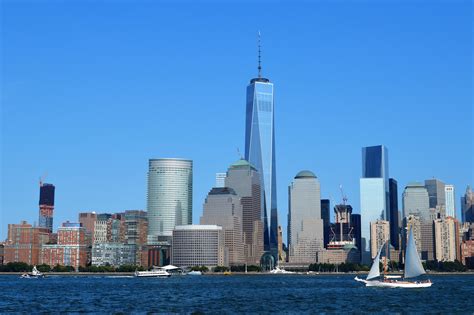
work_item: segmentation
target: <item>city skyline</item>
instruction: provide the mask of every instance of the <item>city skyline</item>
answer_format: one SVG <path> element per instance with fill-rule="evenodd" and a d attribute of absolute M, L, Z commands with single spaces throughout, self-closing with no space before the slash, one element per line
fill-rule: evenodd
<path fill-rule="evenodd" d="M 409 56 L 426 62 L 419 66 L 398 57 L 398 65 L 406 63 L 417 69 L 416 77 L 430 88 L 425 90 L 388 64 L 389 51 L 381 48 L 378 60 L 384 70 L 373 69 L 368 58 L 364 64 L 377 77 L 390 70 L 394 77 L 378 85 L 366 75 L 361 82 L 382 88 L 375 97 L 362 96 L 353 90 L 361 87 L 356 83 L 344 85 L 348 96 L 336 92 L 338 75 L 322 64 L 323 59 L 337 65 L 340 72 L 346 63 L 336 57 L 329 59 L 329 54 L 335 50 L 318 51 L 328 44 L 331 32 L 317 33 L 318 44 L 310 46 L 300 34 L 290 38 L 281 28 L 273 29 L 254 24 L 246 27 L 244 32 L 234 35 L 246 48 L 233 55 L 219 47 L 219 53 L 244 59 L 240 65 L 229 68 L 230 82 L 226 83 L 225 92 L 232 105 L 197 107 L 213 99 L 201 93 L 195 100 L 196 87 L 191 89 L 193 97 L 182 95 L 182 99 L 155 109 L 151 116 L 160 117 L 163 108 L 174 124 L 189 123 L 201 109 L 212 124 L 191 123 L 187 132 L 168 140 L 165 128 L 176 130 L 170 122 L 160 119 L 162 126 L 145 117 L 156 104 L 144 99 L 138 86 L 112 80 L 105 93 L 99 93 L 90 85 L 80 80 L 61 84 L 66 94 L 55 99 L 44 90 L 51 82 L 34 82 L 33 78 L 43 78 L 34 72 L 30 82 L 14 72 L 23 73 L 25 69 L 19 64 L 27 55 L 12 56 L 27 46 L 22 40 L 17 45 L 7 39 L 14 34 L 25 40 L 17 31 L 20 26 L 12 20 L 12 12 L 18 14 L 13 4 L 6 8 L 11 10 L 3 31 L 6 36 L 5 59 L 11 62 L 5 69 L 5 77 L 2 116 L 2 190 L 0 238 L 6 237 L 6 223 L 17 223 L 24 219 L 32 223 L 38 216 L 37 177 L 47 171 L 49 175 L 44 181 L 56 185 L 54 231 L 63 222 L 76 219 L 79 212 L 94 210 L 98 212 L 118 212 L 127 209 L 146 209 L 146 162 L 152 158 L 182 157 L 194 160 L 193 223 L 197 223 L 202 213 L 202 204 L 215 179 L 215 173 L 221 171 L 238 158 L 234 148 L 243 148 L 245 101 L 245 85 L 255 73 L 256 30 L 261 29 L 265 42 L 263 60 L 266 71 L 279 88 L 275 99 L 278 172 L 279 225 L 286 227 L 287 200 L 286 189 L 295 173 L 303 169 L 313 170 L 321 180 L 321 198 L 330 198 L 332 204 L 340 203 L 339 184 L 343 184 L 355 213 L 360 213 L 358 180 L 360 176 L 360 147 L 382 144 L 390 148 L 390 173 L 399 183 L 399 205 L 404 187 L 411 181 L 420 181 L 434 177 L 454 185 L 457 192 L 464 192 L 466 186 L 473 183 L 472 150 L 464 156 L 459 152 L 472 123 L 472 108 L 469 94 L 462 82 L 451 77 L 445 68 L 444 79 L 428 79 L 429 69 L 440 56 L 448 57 L 449 65 L 460 71 L 467 64 L 461 51 L 465 43 L 453 43 L 449 52 L 441 47 L 438 36 L 447 36 L 434 32 L 427 40 L 429 49 L 439 48 L 439 56 L 421 58 L 424 48 L 420 47 Z M 299 56 L 300 52 L 289 49 L 282 51 L 281 33 L 295 45 L 309 49 L 321 63 L 316 64 L 304 53 L 301 61 L 284 56 L 284 52 Z M 430 137 L 411 139 L 411 131 L 418 126 L 426 126 L 451 119 L 448 130 L 430 130 Z M 410 93 L 413 84 L 421 89 L 414 100 L 424 99 L 421 103 L 393 94 L 394 100 L 385 100 L 384 94 L 400 90 Z M 180 92 L 163 79 L 158 81 L 149 75 L 139 81 L 143 84 L 163 84 L 170 98 Z M 231 62 L 213 56 L 205 63 L 213 74 L 218 74 L 218 68 Z M 93 104 L 113 115 L 104 129 L 101 112 L 96 118 L 88 117 L 96 112 Z M 40 55 L 52 67 L 57 78 L 68 77 L 52 59 Z M 433 149 L 440 139 L 459 139 L 454 143 L 448 143 L 443 153 Z M 123 102 L 111 96 L 125 86 L 131 87 Z M 31 89 L 36 99 L 20 95 L 19 82 Z M 392 113 L 382 108 L 403 100 L 407 103 L 397 105 L 398 112 Z M 310 88 L 317 85 L 319 94 L 301 94 L 300 88 Z M 297 86 L 291 80 L 295 73 L 295 67 L 304 79 Z M 339 121 L 345 124 L 342 132 L 325 135 L 327 131 L 338 127 Z M 381 124 L 363 116 L 370 111 L 373 116 L 387 119 Z M 112 67 L 121 59 L 117 54 L 103 67 Z M 127 114 L 118 115 L 113 113 L 113 104 L 118 101 L 120 110 Z M 391 39 L 413 45 L 415 38 L 407 34 L 408 39 Z M 414 117 L 405 117 L 406 108 L 416 107 Z M 199 141 L 194 141 L 189 130 L 201 131 Z M 342 109 L 337 107 L 352 100 L 358 105 Z M 385 130 L 386 126 L 396 126 L 399 136 Z M 43 125 L 44 119 L 50 116 L 55 119 L 52 125 Z M 456 197 L 456 215 L 460 218 L 459 193 Z M 75 99 L 74 87 L 87 93 Z M 199 79 L 191 75 L 185 82 L 198 83 Z M 449 31 L 463 24 L 462 19 L 450 26 Z M 445 92 L 431 90 L 446 83 Z M 330 75 L 336 82 L 331 85 L 323 79 Z M 31 61 L 33 69 L 40 70 L 39 61 Z M 221 40 L 226 49 L 234 47 L 229 41 Z M 431 117 L 425 124 L 421 124 L 428 110 Z M 82 73 L 73 67 L 70 71 L 80 78 Z M 301 104 L 309 102 L 312 106 L 295 107 L 294 102 Z M 137 95 L 145 105 L 132 102 Z M 459 110 L 445 111 L 453 103 Z M 49 137 L 51 143 L 35 142 Z M 49 41 L 46 50 L 58 45 Z M 160 97 L 161 104 L 173 99 Z M 53 32 L 53 38 L 61 40 L 60 34 Z M 289 65 L 279 64 L 279 58 L 283 58 Z M 210 84 L 205 76 L 201 87 Z M 421 24 L 416 31 L 428 31 Z M 71 64 L 67 58 L 57 64 Z M 103 83 L 112 78 L 99 76 Z M 171 64 L 176 67 L 181 60 L 174 60 Z M 311 80 L 312 70 L 319 74 Z M 157 138 L 144 134 L 156 132 Z M 434 19 L 425 16 L 425 20 L 434 23 Z M 355 46 L 357 52 L 361 53 L 362 46 Z M 327 18 L 320 23 L 331 25 Z M 399 84 L 398 89 L 392 86 L 393 81 Z M 143 136 L 147 143 L 137 142 Z M 115 151 L 113 146 L 126 146 Z M 82 120 L 85 124 L 75 124 L 76 120 Z M 31 28 L 27 34 L 37 34 Z M 208 34 L 207 40 L 217 40 Z M 50 155 L 40 152 L 43 147 Z M 47 24 L 39 32 L 49 29 Z M 458 111 L 468 113 L 463 117 Z M 323 10 L 331 10 L 327 4 Z M 88 104 L 80 107 L 83 100 Z M 67 112 L 60 115 L 61 108 Z M 456 62 L 452 57 L 461 57 Z"/>

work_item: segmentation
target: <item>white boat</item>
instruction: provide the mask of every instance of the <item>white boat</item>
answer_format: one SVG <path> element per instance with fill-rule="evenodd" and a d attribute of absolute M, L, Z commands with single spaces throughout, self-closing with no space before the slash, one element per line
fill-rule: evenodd
<path fill-rule="evenodd" d="M 192 276 L 198 275 L 202 275 L 202 272 L 200 271 L 191 271 L 186 274 L 188 275 L 194 275 Z"/>
<path fill-rule="evenodd" d="M 381 278 L 379 265 L 380 261 L 380 257 L 383 246 L 380 249 L 375 259 L 374 260 L 368 275 L 366 279 L 361 279 L 356 276 L 355 280 L 363 283 L 368 287 L 406 288 L 422 288 L 431 287 L 432 283 L 430 280 L 424 281 L 410 281 L 405 279 L 417 277 L 426 273 L 423 267 L 417 251 L 413 235 L 412 228 L 410 231 L 405 256 L 405 267 L 403 280 L 396 280 L 397 276 L 387 276 L 384 274 Z M 374 279 L 379 278 L 378 281 Z"/>
<path fill-rule="evenodd" d="M 26 273 L 21 275 L 21 278 L 43 278 L 44 276 L 44 274 L 37 270 L 36 266 L 33 266 L 32 272 Z"/>
<path fill-rule="evenodd" d="M 164 269 L 163 268 L 155 267 L 150 271 L 135 271 L 135 276 L 138 277 L 169 277 L 172 275 Z"/>
<path fill-rule="evenodd" d="M 283 270 L 285 269 L 281 269 L 277 266 L 276 265 L 275 269 L 271 270 L 270 273 L 275 274 L 294 274 L 294 272 Z"/>

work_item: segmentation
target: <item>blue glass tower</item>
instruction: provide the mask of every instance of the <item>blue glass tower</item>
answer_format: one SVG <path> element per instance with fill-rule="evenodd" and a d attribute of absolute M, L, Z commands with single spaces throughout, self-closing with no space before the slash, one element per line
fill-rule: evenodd
<path fill-rule="evenodd" d="M 277 239 L 278 227 L 277 209 L 276 186 L 275 144 L 274 121 L 274 108 L 273 85 L 269 80 L 261 76 L 260 49 L 260 39 L 259 39 L 258 72 L 258 77 L 251 80 L 247 88 L 246 114 L 245 158 L 256 168 L 260 175 L 262 186 L 262 221 L 264 225 L 264 249 L 272 254 L 276 263 L 278 256 L 278 243 Z"/>

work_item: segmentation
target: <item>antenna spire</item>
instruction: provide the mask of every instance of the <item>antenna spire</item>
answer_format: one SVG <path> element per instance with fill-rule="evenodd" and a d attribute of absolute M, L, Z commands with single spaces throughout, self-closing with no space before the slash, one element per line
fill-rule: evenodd
<path fill-rule="evenodd" d="M 258 32 L 258 78 L 261 78 L 261 46 L 261 34 L 259 30 Z"/>

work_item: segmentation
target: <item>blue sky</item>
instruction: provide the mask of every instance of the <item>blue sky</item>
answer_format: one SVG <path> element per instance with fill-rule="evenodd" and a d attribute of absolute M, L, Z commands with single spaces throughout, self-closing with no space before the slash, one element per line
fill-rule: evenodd
<path fill-rule="evenodd" d="M 223 171 L 238 158 L 237 149 L 244 150 L 245 89 L 251 78 L 256 76 L 256 33 L 262 32 L 263 72 L 275 85 L 277 184 L 280 222 L 286 234 L 287 187 L 298 170 L 309 169 L 316 173 L 321 182 L 322 196 L 339 203 L 341 183 L 355 211 L 359 212 L 359 179 L 361 175 L 361 146 L 381 144 L 388 146 L 390 176 L 398 180 L 400 193 L 408 182 L 434 177 L 455 185 L 457 202 L 468 184 L 474 184 L 473 139 L 473 30 L 471 1 L 326 1 L 291 4 L 280 2 L 198 2 L 67 1 L 2 1 L 1 32 L 1 203 L 0 238 L 6 238 L 7 223 L 38 220 L 38 177 L 47 172 L 47 181 L 56 184 L 55 228 L 66 220 L 76 221 L 78 211 L 118 212 L 127 209 L 146 209 L 146 173 L 149 158 L 180 157 L 194 159 L 194 185 L 193 222 L 198 223 L 205 196 L 214 184 L 215 173 Z"/>

